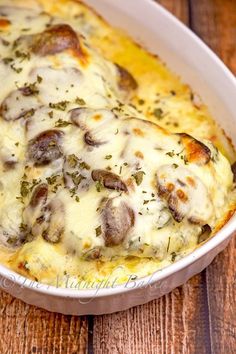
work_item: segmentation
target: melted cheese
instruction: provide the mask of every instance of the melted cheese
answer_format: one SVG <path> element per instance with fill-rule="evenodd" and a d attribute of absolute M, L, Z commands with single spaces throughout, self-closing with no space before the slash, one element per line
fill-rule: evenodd
<path fill-rule="evenodd" d="M 232 162 L 235 157 L 234 150 L 220 129 L 211 118 L 206 108 L 196 95 L 162 64 L 160 60 L 151 56 L 118 30 L 112 28 L 83 4 L 72 1 L 47 2 L 43 0 L 27 3 L 27 8 L 18 1 L 9 1 L 0 7 L 0 17 L 8 22 L 0 21 L 0 78 L 3 83 L 0 96 L 1 109 L 0 176 L 0 224 L 3 261 L 14 270 L 42 282 L 64 286 L 66 282 L 90 281 L 101 282 L 108 277 L 123 282 L 133 273 L 140 277 L 151 273 L 188 253 L 197 246 L 206 230 L 212 230 L 212 235 L 223 224 L 229 213 L 235 206 L 233 176 L 228 159 Z M 123 66 L 128 72 L 113 63 Z"/>

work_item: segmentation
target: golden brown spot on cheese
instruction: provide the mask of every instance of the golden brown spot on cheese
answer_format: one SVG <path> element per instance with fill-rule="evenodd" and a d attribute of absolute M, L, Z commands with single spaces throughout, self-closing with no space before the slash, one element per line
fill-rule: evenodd
<path fill-rule="evenodd" d="M 181 138 L 181 141 L 185 147 L 187 160 L 189 162 L 197 163 L 201 165 L 202 164 L 206 164 L 210 161 L 211 157 L 211 152 L 209 148 L 204 144 L 196 139 L 187 134 L 183 133 L 180 134 Z"/>
<path fill-rule="evenodd" d="M 84 241 L 83 248 L 86 249 L 87 249 L 91 247 L 91 242 L 87 241 L 85 243 Z"/>
<path fill-rule="evenodd" d="M 182 202 L 186 202 L 188 199 L 187 195 L 181 190 L 179 188 L 176 192 L 176 193 L 178 197 Z"/>
<path fill-rule="evenodd" d="M 233 206 L 231 210 L 228 211 L 226 215 L 223 216 L 225 217 L 221 219 L 223 220 L 220 220 L 220 221 L 216 226 L 214 230 L 214 234 L 220 230 L 232 217 L 236 212 L 236 206 Z"/>
<path fill-rule="evenodd" d="M 144 157 L 143 153 L 140 151 L 136 151 L 135 154 L 135 156 L 141 159 L 145 158 Z"/>
<path fill-rule="evenodd" d="M 87 50 L 86 50 L 84 46 L 82 48 L 82 44 L 80 42 L 80 51 L 73 49 L 70 50 L 71 55 L 76 59 L 78 59 L 80 65 L 82 65 L 84 67 L 88 66 L 88 65 L 90 62 L 90 60 L 89 60 L 91 57 Z"/>
<path fill-rule="evenodd" d="M 0 18 L 0 28 L 4 28 L 8 27 L 11 23 L 8 19 L 2 18 Z"/>
<path fill-rule="evenodd" d="M 213 142 L 211 143 L 215 143 L 217 140 L 217 136 L 216 135 L 212 135 L 213 136 L 209 137 L 209 140 Z"/>
<path fill-rule="evenodd" d="M 100 121 L 102 119 L 102 115 L 101 114 L 97 114 L 93 116 L 93 119 L 96 121 Z"/>
<path fill-rule="evenodd" d="M 27 271 L 26 264 L 26 263 L 24 260 L 22 263 L 22 261 L 18 263 L 18 267 L 20 270 Z"/>
<path fill-rule="evenodd" d="M 142 136 L 142 137 L 146 135 L 144 133 L 141 129 L 137 128 L 134 128 L 133 131 L 136 136 Z"/>
<path fill-rule="evenodd" d="M 193 187 L 197 186 L 196 185 L 196 184 L 193 178 L 189 176 L 185 178 L 187 179 L 186 180 L 190 186 L 191 185 Z"/>
<path fill-rule="evenodd" d="M 168 191 L 168 192 L 172 192 L 175 188 L 174 184 L 170 183 L 168 183 L 166 187 Z"/>

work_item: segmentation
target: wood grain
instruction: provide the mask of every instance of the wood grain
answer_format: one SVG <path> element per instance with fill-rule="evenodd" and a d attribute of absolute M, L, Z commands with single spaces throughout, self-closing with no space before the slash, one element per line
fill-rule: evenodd
<path fill-rule="evenodd" d="M 236 241 L 235 237 L 230 243 L 226 250 L 218 256 L 212 264 L 208 267 L 204 273 L 206 277 L 206 283 L 209 311 L 209 316 L 211 343 L 211 352 L 215 354 L 232 353 L 236 353 L 236 318 L 235 314 L 236 298 L 236 275 L 235 270 L 236 248 Z M 236 74 L 236 0 L 199 0 L 197 1 L 191 0 L 191 25 L 193 29 L 221 58 L 234 74 Z"/>
<path fill-rule="evenodd" d="M 157 2 L 164 7 L 178 18 L 187 25 L 189 25 L 189 5 L 188 0 L 176 0 L 178 1 L 172 0 L 158 0 Z"/>
<path fill-rule="evenodd" d="M 229 353 L 236 353 L 236 318 L 235 314 L 236 298 L 236 275 L 235 270 L 236 248 L 236 241 L 235 236 L 225 251 L 220 254 L 215 260 L 206 270 L 206 281 L 208 297 L 211 343 L 212 349 L 212 353 L 216 354 Z"/>
<path fill-rule="evenodd" d="M 205 305 L 203 284 L 201 280 L 201 276 L 196 276 L 182 287 L 176 289 L 170 294 L 148 304 L 133 308 L 127 311 L 111 315 L 98 316 L 94 318 L 94 352 L 97 354 L 103 354 L 110 353 L 114 354 L 121 353 L 156 354 L 171 353 L 175 354 L 179 353 L 190 354 L 209 354 L 208 321 L 205 310 Z"/>
<path fill-rule="evenodd" d="M 190 3 L 190 24 L 193 30 L 216 52 L 230 69 L 236 74 L 236 0 L 191 0 Z"/>
<path fill-rule="evenodd" d="M 48 354 L 59 354 L 57 353 L 70 354 L 85 353 L 87 345 L 88 331 L 87 321 L 86 317 L 66 316 L 59 314 L 55 314 L 26 304 L 1 291 L 0 304 L 0 329 L 1 333 L 0 340 L 0 354 L 29 354 L 33 353 Z"/>

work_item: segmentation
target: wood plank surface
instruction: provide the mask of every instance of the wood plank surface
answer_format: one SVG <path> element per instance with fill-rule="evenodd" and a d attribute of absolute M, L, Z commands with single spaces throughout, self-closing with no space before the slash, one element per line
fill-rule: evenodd
<path fill-rule="evenodd" d="M 176 0 L 178 1 L 172 0 L 158 0 L 160 1 L 156 1 L 160 4 L 173 14 L 178 18 L 184 23 L 187 25 L 189 25 L 189 4 L 188 0 Z"/>
<path fill-rule="evenodd" d="M 236 279 L 235 275 L 236 241 L 234 238 L 225 251 L 219 255 L 213 263 L 204 272 L 194 277 L 183 286 L 176 289 L 170 294 L 150 303 L 122 312 L 111 315 L 79 317 L 55 314 L 27 305 L 5 293 L 1 291 L 0 306 L 0 354 L 24 354 L 33 353 L 52 354 L 92 353 L 101 354 L 111 353 L 138 354 L 170 354 L 232 354 L 236 352 L 236 317 L 235 313 L 236 299 Z M 188 25 L 218 54 L 234 73 L 236 72 L 236 0 L 160 0 L 159 2 Z"/>
<path fill-rule="evenodd" d="M 206 42 L 219 56 L 232 71 L 236 74 L 236 0 L 190 0 L 190 25 L 194 32 Z"/>
<path fill-rule="evenodd" d="M 190 353 L 209 354 L 209 337 L 207 312 L 205 310 L 206 301 L 204 291 L 204 285 L 200 276 L 196 276 L 183 286 L 176 289 L 170 294 L 148 304 L 136 307 L 126 311 L 111 315 L 97 316 L 94 319 L 94 348 L 95 353 L 103 354 L 108 353 L 135 353 L 142 354 L 183 353 L 187 354 Z"/>
<path fill-rule="evenodd" d="M 59 354 L 57 353 L 70 354 L 85 353 L 87 349 L 88 337 L 88 325 L 86 317 L 69 316 L 65 316 L 61 314 L 56 314 L 25 304 L 21 301 L 1 291 L 0 304 L 0 354 L 29 354 L 33 353 L 46 354 Z"/>
<path fill-rule="evenodd" d="M 236 317 L 235 313 L 236 305 L 236 274 L 235 270 L 236 248 L 236 241 L 235 236 L 225 251 L 219 255 L 211 265 L 206 270 L 203 276 L 206 276 L 206 286 L 209 310 L 210 335 L 211 339 L 211 352 L 215 354 L 236 353 Z M 197 0 L 199 1 L 190 0 L 191 17 L 190 22 L 192 28 L 220 57 L 231 70 L 236 75 L 236 0 Z"/>

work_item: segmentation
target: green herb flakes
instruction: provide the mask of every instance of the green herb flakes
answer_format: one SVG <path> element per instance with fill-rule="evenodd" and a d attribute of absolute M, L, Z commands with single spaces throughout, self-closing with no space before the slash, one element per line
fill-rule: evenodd
<path fill-rule="evenodd" d="M 37 75 L 37 82 L 40 84 L 43 80 L 43 78 L 41 76 Z"/>
<path fill-rule="evenodd" d="M 101 192 L 102 188 L 103 188 L 103 184 L 99 181 L 97 181 L 95 185 L 97 192 Z"/>
<path fill-rule="evenodd" d="M 85 100 L 79 97 L 78 96 L 75 100 L 75 103 L 82 106 L 86 105 L 86 104 Z"/>
<path fill-rule="evenodd" d="M 20 193 L 22 197 L 26 197 L 29 194 L 30 190 L 30 183 L 26 181 L 21 181 L 21 184 Z"/>
<path fill-rule="evenodd" d="M 9 57 L 5 57 L 7 58 L 3 58 L 2 60 L 5 65 L 6 65 L 14 61 L 14 59 Z"/>
<path fill-rule="evenodd" d="M 69 122 L 61 119 L 57 119 L 59 120 L 55 122 L 55 127 L 59 128 L 68 127 L 66 126 L 73 124 Z"/>
<path fill-rule="evenodd" d="M 96 235 L 96 237 L 99 237 L 100 236 L 102 232 L 101 225 L 99 226 L 95 229 Z"/>
<path fill-rule="evenodd" d="M 145 174 L 145 172 L 143 171 L 140 171 L 136 172 L 136 173 L 132 175 L 134 177 L 135 181 L 138 186 L 142 183 L 143 179 L 143 177 Z"/>
<path fill-rule="evenodd" d="M 10 66 L 12 70 L 19 74 L 19 73 L 24 69 L 19 67 L 17 68 L 13 65 L 15 64 L 11 64 Z"/>
<path fill-rule="evenodd" d="M 143 99 L 139 99 L 138 102 L 139 105 L 144 105 L 145 104 L 145 100 Z"/>
<path fill-rule="evenodd" d="M 49 107 L 57 110 L 65 111 L 67 107 L 70 102 L 65 100 L 66 101 L 62 101 L 55 103 L 51 103 L 50 101 L 49 106 Z"/>
<path fill-rule="evenodd" d="M 59 176 L 60 175 L 51 175 L 51 176 L 46 178 L 47 181 L 49 185 L 52 185 L 56 183 L 57 179 Z"/>
<path fill-rule="evenodd" d="M 78 159 L 75 154 L 71 154 L 67 156 L 67 161 L 69 165 L 71 168 L 75 168 L 76 167 L 78 163 Z"/>
<path fill-rule="evenodd" d="M 163 117 L 163 113 L 164 113 L 162 109 L 160 108 L 156 108 L 155 110 L 154 108 L 153 115 L 158 119 L 162 119 Z"/>
<path fill-rule="evenodd" d="M 84 161 L 83 161 L 79 163 L 79 167 L 82 169 L 90 170 L 90 166 Z"/>
<path fill-rule="evenodd" d="M 51 118 L 53 118 L 53 111 L 49 111 L 51 112 L 48 112 L 48 116 Z"/>
<path fill-rule="evenodd" d="M 173 150 L 171 152 L 167 152 L 166 155 L 170 157 L 174 157 L 175 153 Z"/>
<path fill-rule="evenodd" d="M 26 52 L 22 52 L 18 50 L 15 52 L 16 57 L 21 59 L 20 62 L 23 62 L 25 60 L 30 60 L 30 53 L 28 52 L 24 53 Z"/>

